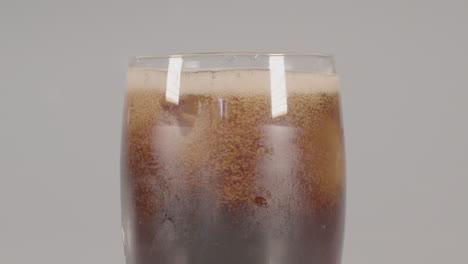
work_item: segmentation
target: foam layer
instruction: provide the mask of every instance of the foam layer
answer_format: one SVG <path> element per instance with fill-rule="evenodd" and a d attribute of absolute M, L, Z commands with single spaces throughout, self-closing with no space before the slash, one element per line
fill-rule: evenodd
<path fill-rule="evenodd" d="M 225 94 L 238 95 L 261 94 L 267 94 L 271 92 L 270 83 L 270 71 L 259 69 L 215 69 L 217 70 L 194 71 L 183 71 L 180 76 L 180 95 L 189 94 Z M 286 89 L 288 94 L 338 93 L 339 88 L 338 75 L 313 72 L 309 72 L 287 71 L 285 75 L 286 83 Z M 127 75 L 127 90 L 140 89 L 150 89 L 165 92 L 166 90 L 167 71 L 158 69 L 146 68 L 130 68 Z"/>

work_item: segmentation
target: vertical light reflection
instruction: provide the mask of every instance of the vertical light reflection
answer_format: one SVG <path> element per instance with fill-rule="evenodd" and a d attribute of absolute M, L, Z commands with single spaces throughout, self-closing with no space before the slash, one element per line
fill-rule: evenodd
<path fill-rule="evenodd" d="M 270 78 L 271 100 L 272 116 L 273 118 L 281 116 L 287 114 L 287 96 L 285 74 L 284 56 L 278 56 L 273 55 L 269 57 Z"/>
<path fill-rule="evenodd" d="M 183 59 L 179 57 L 174 57 L 176 58 L 169 58 L 169 63 L 167 75 L 166 88 L 166 101 L 173 103 L 178 105 L 179 101 L 180 85 L 181 71 L 182 67 Z"/>
<path fill-rule="evenodd" d="M 224 108 L 223 110 L 224 106 L 223 104 L 223 100 L 222 98 L 218 98 L 218 103 L 220 115 L 221 118 L 223 118 L 223 112 Z"/>

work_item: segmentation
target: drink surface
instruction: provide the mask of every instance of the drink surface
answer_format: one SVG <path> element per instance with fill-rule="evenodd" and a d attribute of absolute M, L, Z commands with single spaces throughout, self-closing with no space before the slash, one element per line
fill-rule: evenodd
<path fill-rule="evenodd" d="M 222 263 L 264 264 L 269 263 L 310 263 L 327 264 L 340 263 L 344 210 L 344 159 L 337 76 L 322 73 L 286 72 L 285 80 L 286 94 L 278 97 L 271 85 L 270 73 L 266 70 L 240 69 L 182 72 L 180 79 L 180 89 L 168 93 L 167 72 L 153 69 L 133 68 L 128 74 L 122 157 L 122 199 L 124 242 L 128 264 L 171 263 L 215 264 Z M 281 101 L 286 110 L 275 114 L 274 106 Z"/>

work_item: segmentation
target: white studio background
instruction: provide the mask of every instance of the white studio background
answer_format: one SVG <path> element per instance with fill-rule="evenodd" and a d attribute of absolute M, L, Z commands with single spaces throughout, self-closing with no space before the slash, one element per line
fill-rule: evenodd
<path fill-rule="evenodd" d="M 25 263 L 125 263 L 120 231 L 119 160 L 122 111 L 127 60 L 130 56 L 182 52 L 235 51 L 274 51 L 325 52 L 335 54 L 341 80 L 348 169 L 348 203 L 343 264 L 379 263 L 383 264 L 406 263 L 464 263 L 468 241 L 468 193 L 468 103 L 468 2 L 463 0 L 329 1 L 205 1 L 128 1 L 96 0 L 66 1 L 0 0 L 0 263 L 16 264 Z"/>

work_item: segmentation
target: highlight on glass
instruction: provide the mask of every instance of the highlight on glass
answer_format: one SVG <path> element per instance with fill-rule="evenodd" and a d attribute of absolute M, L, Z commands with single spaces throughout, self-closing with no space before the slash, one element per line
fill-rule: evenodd
<path fill-rule="evenodd" d="M 121 167 L 122 221 L 125 255 L 128 264 L 232 264 L 300 264 L 305 263 L 340 264 L 343 237 L 345 198 L 344 142 L 340 110 L 339 83 L 332 56 L 318 53 L 209 53 L 135 57 L 128 68 L 123 130 Z"/>

